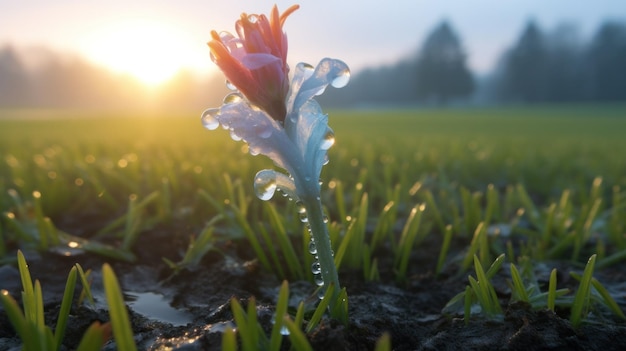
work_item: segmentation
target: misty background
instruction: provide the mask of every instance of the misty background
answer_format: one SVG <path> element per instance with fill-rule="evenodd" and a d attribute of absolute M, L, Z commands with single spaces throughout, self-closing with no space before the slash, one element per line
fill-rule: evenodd
<path fill-rule="evenodd" d="M 474 73 L 467 64 L 467 50 L 463 42 L 463 34 L 456 30 L 453 21 L 442 20 L 411 53 L 390 64 L 365 67 L 352 72 L 351 82 L 347 87 L 319 97 L 320 102 L 326 107 L 342 108 L 448 106 L 577 102 L 626 102 L 626 24 L 620 21 L 608 20 L 598 26 L 589 38 L 583 38 L 575 24 L 566 23 L 547 29 L 530 19 L 515 40 L 502 50 L 496 65 L 487 72 Z M 162 109 L 201 110 L 207 107 L 219 105 L 227 91 L 222 74 L 201 75 L 189 70 L 181 70 L 170 80 L 156 87 L 147 86 L 132 76 L 113 72 L 79 56 L 51 50 L 45 47 L 21 47 L 17 45 L 6 44 L 0 48 L 0 108 L 29 108 Z M 206 65 L 214 65 L 208 59 Z"/>

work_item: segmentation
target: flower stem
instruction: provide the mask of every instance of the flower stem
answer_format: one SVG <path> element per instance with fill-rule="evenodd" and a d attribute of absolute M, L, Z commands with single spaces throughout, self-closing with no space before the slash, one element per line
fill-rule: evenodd
<path fill-rule="evenodd" d="M 305 207 L 312 235 L 317 251 L 317 257 L 320 265 L 322 277 L 326 288 L 332 283 L 335 287 L 333 296 L 330 303 L 331 311 L 337 301 L 337 297 L 340 291 L 340 287 L 339 283 L 337 270 L 335 265 L 331 243 L 324 217 L 321 201 L 319 195 L 302 199 Z"/>

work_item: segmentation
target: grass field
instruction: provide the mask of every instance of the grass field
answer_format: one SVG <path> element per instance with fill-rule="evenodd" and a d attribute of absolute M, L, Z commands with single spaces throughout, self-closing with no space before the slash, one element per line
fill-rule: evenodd
<path fill-rule="evenodd" d="M 332 200 L 338 183 L 345 196 L 344 211 L 333 200 L 326 203 L 332 220 L 341 222 L 343 213 L 357 207 L 362 193 L 369 194 L 370 221 L 374 221 L 389 201 L 394 200 L 407 209 L 424 199 L 416 189 L 426 189 L 432 192 L 436 202 L 465 188 L 469 192 L 485 193 L 491 184 L 502 196 L 518 185 L 522 185 L 538 206 L 547 206 L 559 200 L 566 188 L 571 194 L 571 201 L 579 206 L 587 201 L 594 179 L 598 178 L 606 209 L 614 192 L 622 196 L 626 185 L 626 105 L 597 106 L 576 105 L 535 107 L 425 110 L 398 110 L 330 111 L 330 125 L 335 131 L 337 143 L 330 151 L 330 162 L 323 170 L 322 179 L 330 188 L 322 188 L 327 197 Z M 0 115 L 0 211 L 5 212 L 15 211 L 15 196 L 28 201 L 34 191 L 39 192 L 44 213 L 54 219 L 91 210 L 112 217 L 128 206 L 128 196 L 145 197 L 156 191 L 165 192 L 171 208 L 198 207 L 197 192 L 201 188 L 219 202 L 234 197 L 233 191 L 239 191 L 253 209 L 260 209 L 260 201 L 252 200 L 252 177 L 260 169 L 273 167 L 268 159 L 243 154 L 246 144 L 230 140 L 226 131 L 204 131 L 199 121 L 199 113 L 125 113 L 81 111 L 26 110 L 1 110 Z M 204 204 L 205 210 L 194 219 L 201 223 L 214 215 L 215 208 Z M 510 220 L 516 208 L 507 208 L 503 220 Z M 239 185 L 241 190 L 234 190 L 230 181 Z"/>
<path fill-rule="evenodd" d="M 474 271 L 464 291 L 446 291 L 446 296 L 454 296 L 441 312 L 455 314 L 460 305 L 468 324 L 472 305 L 478 305 L 488 318 L 502 316 L 502 296 L 497 296 L 491 281 L 505 261 L 509 271 L 507 301 L 522 301 L 535 310 L 568 311 L 571 325 L 578 327 L 597 304 L 623 320 L 623 297 L 616 302 L 593 274 L 594 269 L 610 268 L 619 273 L 626 256 L 626 105 L 574 105 L 558 106 L 422 110 L 370 110 L 330 111 L 330 125 L 335 131 L 336 142 L 329 152 L 330 163 L 322 169 L 322 202 L 329 218 L 328 229 L 340 274 L 359 272 L 365 282 L 394 280 L 400 288 L 411 279 L 438 279 L 458 286 L 458 279 Z M 78 251 L 95 253 L 105 262 L 118 260 L 138 264 L 137 251 L 145 259 L 156 245 L 142 243 L 141 236 L 164 241 L 157 262 L 176 272 L 199 265 L 206 252 L 234 241 L 258 257 L 259 265 L 279 279 L 313 281 L 312 255 L 308 255 L 309 234 L 301 222 L 294 203 L 278 196 L 267 203 L 254 197 L 253 181 L 256 171 L 274 166 L 265 157 L 247 155 L 245 143 L 232 141 L 225 130 L 209 131 L 202 128 L 198 113 L 170 113 L 37 110 L 0 110 L 0 264 L 14 261 L 16 251 L 50 251 L 69 256 Z M 574 273 L 566 288 L 557 287 L 556 268 L 550 273 L 550 284 L 539 284 L 532 264 L 548 260 L 567 262 L 571 267 L 584 268 L 582 276 Z M 314 329 L 325 310 L 320 306 L 308 322 L 307 333 Z M 120 296 L 114 310 L 127 310 Z M 282 303 L 286 310 L 287 293 L 281 289 Z M 132 343 L 132 330 L 127 326 L 128 342 Z M 238 327 L 248 318 L 239 314 Z M 255 314 L 253 299 L 247 312 Z M 297 313 L 302 324 L 303 303 Z M 294 324 L 290 330 L 295 333 L 302 326 Z M 106 265 L 110 282 L 113 271 Z"/>

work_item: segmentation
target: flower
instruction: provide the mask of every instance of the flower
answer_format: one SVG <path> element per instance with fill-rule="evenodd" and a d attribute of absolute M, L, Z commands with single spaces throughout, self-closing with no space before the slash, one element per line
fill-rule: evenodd
<path fill-rule="evenodd" d="M 312 98 L 324 92 L 327 86 L 341 87 L 348 83 L 349 77 L 349 67 L 340 60 L 325 58 L 314 68 L 307 64 L 301 63 L 297 65 L 285 103 L 286 117 L 283 123 L 278 122 L 265 111 L 257 108 L 238 93 L 232 93 L 225 97 L 223 105 L 219 108 L 210 108 L 203 112 L 202 121 L 206 129 L 216 129 L 219 125 L 229 130 L 233 139 L 245 141 L 248 145 L 250 154 L 262 154 L 272 159 L 275 164 L 289 172 L 290 178 L 272 170 L 260 171 L 255 180 L 255 188 L 259 197 L 265 200 L 269 199 L 277 187 L 295 199 L 307 196 L 303 194 L 320 193 L 318 181 L 322 167 L 327 161 L 327 150 L 334 144 L 334 134 L 328 123 L 327 115 L 323 113 L 320 105 Z M 264 179 L 258 179 L 262 173 Z"/>
<path fill-rule="evenodd" d="M 212 33 L 213 39 L 209 44 L 214 62 L 222 69 L 228 79 L 239 91 L 226 96 L 221 107 L 207 109 L 202 115 L 202 122 L 207 129 L 215 129 L 219 126 L 229 130 L 233 140 L 242 140 L 247 143 L 251 154 L 264 154 L 278 166 L 286 170 L 288 175 L 268 168 L 256 174 L 254 184 L 256 195 L 263 200 L 269 200 L 278 188 L 298 203 L 301 220 L 306 223 L 311 235 L 311 243 L 315 249 L 316 283 L 336 287 L 330 302 L 330 309 L 339 315 L 346 309 L 334 307 L 339 302 L 339 282 L 320 198 L 320 185 L 319 178 L 323 165 L 327 163 L 327 151 L 334 143 L 334 134 L 328 123 L 328 118 L 314 98 L 324 92 L 328 85 L 339 88 L 347 85 L 350 75 L 349 68 L 343 61 L 328 58 L 322 59 L 316 67 L 303 63 L 297 65 L 291 81 L 288 77 L 289 69 L 286 63 L 287 43 L 282 27 L 286 17 L 299 7 L 293 6 L 280 16 L 275 6 L 269 20 L 263 15 L 242 16 L 236 24 L 239 39 L 228 33 Z"/>
<path fill-rule="evenodd" d="M 228 32 L 211 32 L 212 39 L 208 44 L 210 48 L 212 59 L 224 73 L 227 79 L 253 104 L 264 110 L 275 120 L 283 121 L 286 115 L 285 100 L 289 89 L 287 57 L 287 39 L 282 27 L 287 17 L 300 7 L 294 4 L 282 14 L 279 14 L 278 8 L 274 5 L 269 19 L 264 15 L 248 15 L 243 13 L 235 26 L 239 39 Z"/>

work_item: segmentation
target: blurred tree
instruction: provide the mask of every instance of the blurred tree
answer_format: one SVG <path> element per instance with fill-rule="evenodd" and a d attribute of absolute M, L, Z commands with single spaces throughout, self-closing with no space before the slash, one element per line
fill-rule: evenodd
<path fill-rule="evenodd" d="M 589 48 L 588 55 L 590 70 L 590 79 L 591 95 L 592 99 L 602 101 L 609 101 L 626 100 L 626 25 L 614 22 L 605 22 L 599 29 L 592 40 Z"/>
<path fill-rule="evenodd" d="M 546 85 L 546 99 L 556 102 L 566 102 L 579 101 L 585 98 L 587 87 L 586 80 L 588 79 L 587 72 L 583 59 L 584 47 L 579 37 L 577 27 L 570 24 L 561 24 L 554 29 L 546 38 L 546 44 L 548 52 L 545 75 Z"/>
<path fill-rule="evenodd" d="M 460 40 L 447 22 L 443 20 L 426 39 L 420 51 L 416 64 L 416 93 L 420 99 L 433 100 L 443 105 L 452 99 L 466 97 L 473 93 L 474 83 L 472 75 L 466 65 L 466 55 L 462 48 Z"/>
<path fill-rule="evenodd" d="M 11 107 L 22 107 L 28 105 L 31 99 L 29 79 L 29 74 L 25 69 L 16 52 L 12 47 L 7 46 L 0 49 L 0 106 Z"/>
<path fill-rule="evenodd" d="M 515 46 L 505 54 L 503 62 L 503 70 L 501 78 L 501 92 L 506 98 L 526 102 L 538 102 L 548 100 L 547 91 L 549 54 L 543 34 L 535 22 L 531 20 L 527 24 Z"/>

